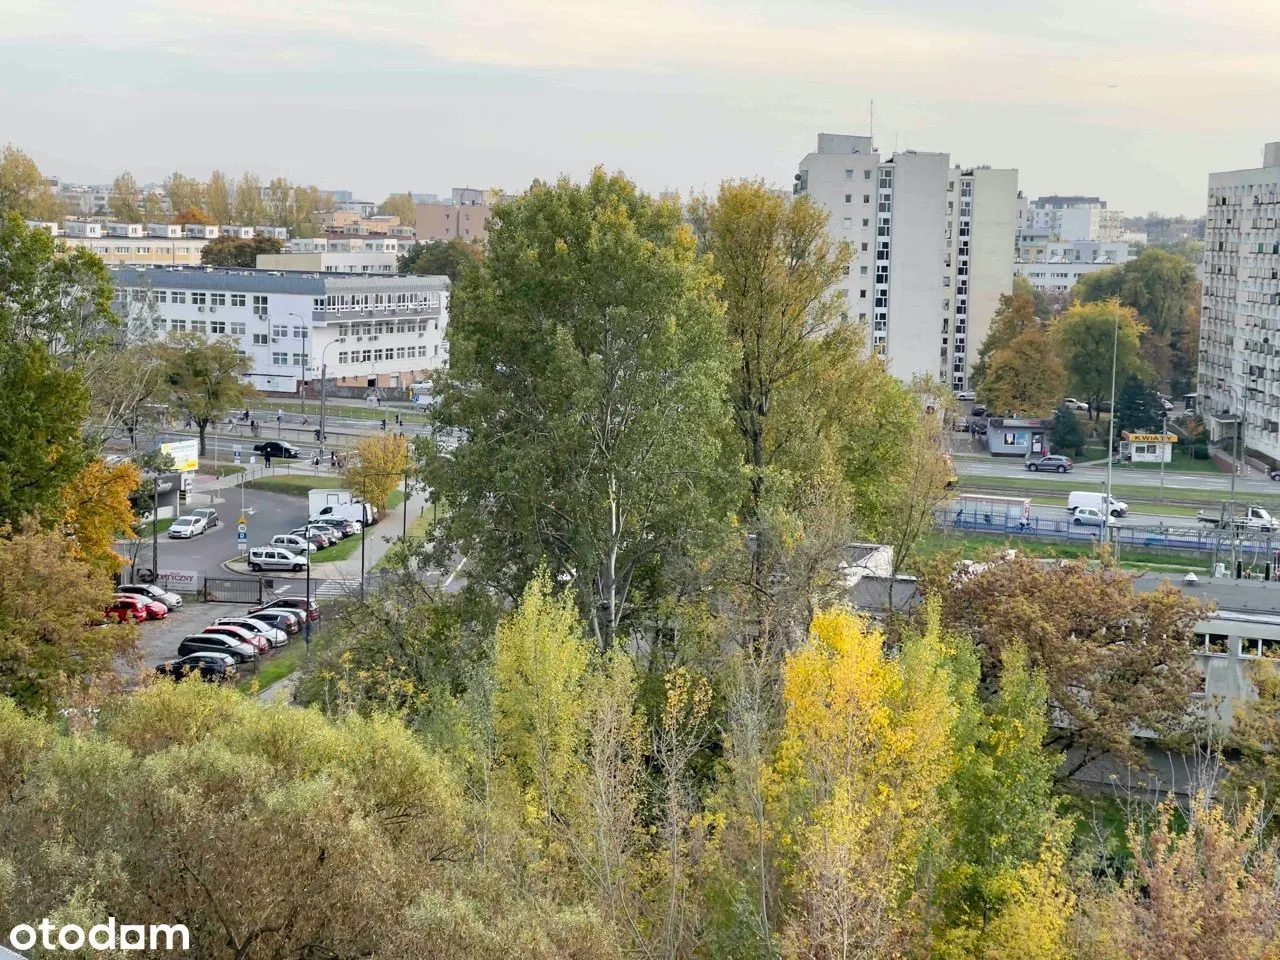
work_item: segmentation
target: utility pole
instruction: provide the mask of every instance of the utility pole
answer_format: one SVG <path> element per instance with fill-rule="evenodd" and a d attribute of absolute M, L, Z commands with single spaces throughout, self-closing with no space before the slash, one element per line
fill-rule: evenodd
<path fill-rule="evenodd" d="M 1116 383 L 1118 352 L 1118 326 L 1120 311 L 1118 304 L 1113 301 L 1114 320 L 1113 337 L 1113 362 L 1111 376 L 1111 407 L 1109 420 L 1106 477 L 1106 502 L 1104 506 L 1104 529 L 1108 543 L 1113 540 L 1112 528 L 1110 524 L 1112 496 L 1112 474 L 1116 409 Z"/>
<path fill-rule="evenodd" d="M 152 562 L 152 582 L 155 583 L 158 579 L 158 495 L 160 476 L 158 473 L 153 479 L 153 505 L 152 528 L 153 551 Z"/>
<path fill-rule="evenodd" d="M 1160 490 L 1159 499 L 1163 503 L 1164 493 L 1165 471 L 1165 464 L 1164 449 L 1161 451 L 1160 474 Z M 1167 442 L 1168 432 L 1167 424 L 1168 420 L 1167 411 L 1162 421 L 1162 436 L 1161 443 L 1163 448 L 1172 449 L 1172 445 Z"/>

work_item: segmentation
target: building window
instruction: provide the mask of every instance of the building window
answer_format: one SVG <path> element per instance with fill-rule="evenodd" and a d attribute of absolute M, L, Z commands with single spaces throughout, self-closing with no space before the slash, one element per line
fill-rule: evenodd
<path fill-rule="evenodd" d="M 845 179 L 852 180 L 854 172 L 852 169 L 845 169 Z"/>
<path fill-rule="evenodd" d="M 275 365 L 284 366 L 288 364 L 288 354 L 283 352 L 276 352 L 272 354 L 272 364 Z"/>
<path fill-rule="evenodd" d="M 852 203 L 852 194 L 846 193 L 844 196 L 844 203 Z"/>
<path fill-rule="evenodd" d="M 868 252 L 868 242 L 861 242 L 861 252 Z"/>
<path fill-rule="evenodd" d="M 172 331 L 183 332 L 186 330 L 186 318 L 176 317 L 170 321 L 170 328 Z"/>
<path fill-rule="evenodd" d="M 349 324 L 339 324 L 338 329 L 338 337 L 345 337 L 349 335 Z"/>
<path fill-rule="evenodd" d="M 226 333 L 226 321 L 214 319 L 209 322 L 209 330 L 212 335 L 222 335 Z"/>
<path fill-rule="evenodd" d="M 231 335 L 238 336 L 243 336 L 246 332 L 246 324 L 243 322 L 236 322 L 234 321 L 229 324 L 229 331 Z"/>
<path fill-rule="evenodd" d="M 203 306 L 207 304 L 207 295 L 203 292 L 191 292 L 191 301 L 192 305 Z"/>
<path fill-rule="evenodd" d="M 868 180 L 871 179 L 871 171 L 871 169 L 864 170 L 864 179 Z"/>
<path fill-rule="evenodd" d="M 380 348 L 373 350 L 373 360 L 376 362 L 384 360 L 384 350 Z"/>
<path fill-rule="evenodd" d="M 861 227 L 865 228 L 869 227 L 869 218 L 863 218 L 861 222 Z"/>
<path fill-rule="evenodd" d="M 156 302 L 159 303 L 167 303 L 167 292 L 162 290 L 155 292 Z"/>
<path fill-rule="evenodd" d="M 293 337 L 296 339 L 306 339 L 307 335 L 307 331 L 305 327 L 297 326 L 293 326 Z"/>
<path fill-rule="evenodd" d="M 268 314 L 268 297 L 265 295 L 253 295 L 253 313 L 264 316 Z"/>
<path fill-rule="evenodd" d="M 361 356 L 361 362 L 367 363 L 372 361 L 372 351 L 367 349 L 362 351 Z"/>
<path fill-rule="evenodd" d="M 302 353 L 294 353 L 292 356 L 292 363 L 296 366 L 306 366 L 306 355 Z"/>
<path fill-rule="evenodd" d="M 253 344 L 259 346 L 268 344 L 269 338 L 267 334 L 259 333 L 253 333 Z"/>
<path fill-rule="evenodd" d="M 338 354 L 338 365 L 345 365 L 349 363 L 350 353 L 341 350 Z"/>
<path fill-rule="evenodd" d="M 202 317 L 197 319 L 192 319 L 190 323 L 190 332 L 204 334 L 207 332 L 206 327 L 206 322 Z"/>
<path fill-rule="evenodd" d="M 172 294 L 172 303 L 177 304 L 186 304 L 186 291 L 174 291 Z"/>
<path fill-rule="evenodd" d="M 210 302 L 212 306 L 226 306 L 226 293 L 212 293 L 210 296 Z"/>
<path fill-rule="evenodd" d="M 852 218 L 845 217 L 842 221 L 842 225 L 844 229 L 852 229 Z"/>
<path fill-rule="evenodd" d="M 273 337 L 281 339 L 289 337 L 289 327 L 282 325 L 273 325 L 271 331 Z"/>
<path fill-rule="evenodd" d="M 374 334 L 380 335 L 384 333 L 384 324 L 381 322 L 377 322 L 379 323 L 374 324 L 373 331 Z"/>
<path fill-rule="evenodd" d="M 860 275 L 865 276 L 868 274 L 868 265 L 860 265 Z"/>
<path fill-rule="evenodd" d="M 231 307 L 244 307 L 246 304 L 246 294 L 237 294 L 233 293 L 231 296 Z"/>

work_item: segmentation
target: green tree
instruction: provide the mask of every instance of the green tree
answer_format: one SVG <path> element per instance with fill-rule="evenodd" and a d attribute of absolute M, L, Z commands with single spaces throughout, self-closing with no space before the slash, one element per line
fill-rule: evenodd
<path fill-rule="evenodd" d="M 660 573 L 662 558 L 691 552 L 724 514 L 716 499 L 724 478 L 722 455 L 728 352 L 712 277 L 673 207 L 652 202 L 624 178 L 597 171 L 584 186 L 564 180 L 502 204 L 485 261 L 462 275 L 451 302 L 451 376 L 441 395 L 438 425 L 463 430 L 467 439 L 446 457 L 430 456 L 424 466 L 428 481 L 452 507 L 435 548 L 437 557 L 460 550 L 469 557 L 469 580 L 515 595 L 546 556 L 556 577 L 571 583 L 598 644 L 607 650 Z"/>
<path fill-rule="evenodd" d="M 207 242 L 201 252 L 201 263 L 211 266 L 245 268 L 253 268 L 257 266 L 257 257 L 262 254 L 280 254 L 284 248 L 282 242 L 276 238 L 260 236 L 245 239 L 228 236 L 221 236 Z"/>
<path fill-rule="evenodd" d="M 95 372 L 109 364 L 119 368 L 119 358 L 112 349 L 119 335 L 119 318 L 110 310 L 111 287 L 101 260 L 84 250 L 60 254 L 48 232 L 27 228 L 15 213 L 0 220 L 0 402 L 21 413 L 0 418 L 0 521 L 17 522 L 18 518 L 53 507 L 61 490 L 90 459 L 84 429 L 91 407 L 110 402 L 104 379 L 98 379 Z M 85 381 L 89 374 L 102 396 Z"/>
<path fill-rule="evenodd" d="M 416 221 L 416 213 L 411 193 L 404 193 L 400 194 L 390 194 L 378 207 L 379 215 L 394 216 L 399 218 L 401 225 L 413 226 Z"/>
<path fill-rule="evenodd" d="M 1131 373 L 1125 380 L 1118 396 L 1115 412 L 1117 431 L 1150 432 L 1160 427 L 1163 416 L 1163 407 L 1154 390 L 1145 385 L 1140 377 L 1135 373 Z"/>
<path fill-rule="evenodd" d="M 463 239 L 454 237 L 447 241 L 430 241 L 424 244 L 415 242 L 398 260 L 398 268 L 400 272 L 420 275 L 445 276 L 452 282 L 457 282 L 463 272 L 483 260 L 484 253 L 482 248 Z"/>
<path fill-rule="evenodd" d="M 162 197 L 154 191 L 147 190 L 142 198 L 141 215 L 143 220 L 148 223 L 162 223 L 167 222 L 167 218 Z"/>
<path fill-rule="evenodd" d="M 113 182 L 108 202 L 110 213 L 118 222 L 131 223 L 142 223 L 142 209 L 139 199 L 140 192 L 136 180 L 128 170 L 116 177 Z"/>
<path fill-rule="evenodd" d="M 1120 297 L 1125 285 L 1125 272 L 1123 264 L 1086 274 L 1081 277 L 1072 292 L 1073 300 L 1084 304 L 1109 301 Z"/>
<path fill-rule="evenodd" d="M 1075 411 L 1069 409 L 1061 402 L 1055 411 L 1051 431 L 1051 443 L 1053 451 L 1065 453 L 1069 452 L 1077 458 L 1083 454 L 1086 442 L 1085 436 Z"/>
<path fill-rule="evenodd" d="M 1024 276 L 1014 275 L 1011 296 L 1027 295 L 1032 298 L 1034 316 L 1044 324 L 1058 312 L 1057 305 L 1044 291 L 1036 287 Z"/>
<path fill-rule="evenodd" d="M 751 501 L 747 511 L 748 519 L 758 519 L 762 510 L 767 470 L 781 439 L 774 436 L 770 418 L 778 394 L 817 374 L 824 352 L 835 344 L 825 343 L 826 334 L 840 317 L 842 304 L 833 288 L 849 266 L 851 255 L 847 244 L 833 244 L 826 229 L 827 214 L 807 198 L 785 201 L 759 181 L 724 182 L 714 202 L 696 203 L 694 216 L 705 225 L 704 244 L 724 282 L 720 288 L 729 336 L 735 352 L 730 396 L 734 421 L 743 444 L 743 458 L 751 479 Z"/>
<path fill-rule="evenodd" d="M 978 397 L 993 414 L 1038 417 L 1046 417 L 1063 398 L 1066 385 L 1066 374 L 1057 356 L 1057 346 L 1048 334 L 1039 329 L 1028 329 L 990 355 L 978 391 Z"/>
<path fill-rule="evenodd" d="M 1032 290 L 1016 284 L 1012 294 L 1002 294 L 987 333 L 980 347 L 971 380 L 976 390 L 980 388 L 986 377 L 991 358 L 997 351 L 1009 345 L 1021 334 L 1042 328 L 1045 314 L 1038 312 L 1036 298 Z"/>
<path fill-rule="evenodd" d="M 172 334 L 159 348 L 166 396 L 174 407 L 192 420 L 199 432 L 199 454 L 204 455 L 206 451 L 206 431 L 210 423 L 232 409 L 238 409 L 257 392 L 242 378 L 252 369 L 252 359 L 240 353 L 238 342 L 228 336 L 209 341 L 198 333 Z"/>
<path fill-rule="evenodd" d="M 0 218 L 11 211 L 24 219 L 43 221 L 57 221 L 65 212 L 61 200 L 50 190 L 45 178 L 31 157 L 21 150 L 10 144 L 0 149 Z"/>
<path fill-rule="evenodd" d="M 235 184 L 231 211 L 233 223 L 249 226 L 256 226 L 264 223 L 265 207 L 261 192 L 261 182 L 257 175 L 246 171 Z"/>
<path fill-rule="evenodd" d="M 222 171 L 214 170 L 203 189 L 204 206 L 212 223 L 229 224 L 233 222 L 234 200 L 234 189 Z"/>
<path fill-rule="evenodd" d="M 1121 383 L 1131 373 L 1143 374 L 1147 368 L 1138 355 L 1143 327 L 1134 310 L 1113 299 L 1100 302 L 1074 305 L 1055 321 L 1051 331 L 1057 341 L 1071 392 L 1088 402 L 1096 420 L 1103 400 L 1111 400 L 1112 368 L 1114 355 L 1117 383 Z"/>
<path fill-rule="evenodd" d="M 198 179 L 186 176 L 179 172 L 173 172 L 164 182 L 164 189 L 170 203 L 170 207 L 175 214 L 192 209 L 202 209 L 205 203 L 205 187 Z"/>

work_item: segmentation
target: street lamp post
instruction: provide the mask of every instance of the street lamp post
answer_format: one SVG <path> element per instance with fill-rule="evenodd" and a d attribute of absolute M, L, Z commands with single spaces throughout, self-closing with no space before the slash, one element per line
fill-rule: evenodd
<path fill-rule="evenodd" d="M 1120 314 L 1119 304 L 1113 302 L 1114 319 L 1113 340 L 1113 362 L 1111 376 L 1111 407 L 1109 420 L 1106 479 L 1106 499 L 1104 517 L 1104 529 L 1107 533 L 1107 541 L 1113 540 L 1110 522 L 1111 512 L 1112 475 L 1114 440 L 1114 431 L 1116 415 L 1116 381 L 1118 354 L 1118 326 Z"/>
<path fill-rule="evenodd" d="M 323 458 L 325 443 L 327 439 L 326 424 L 326 397 L 327 371 L 326 358 L 328 349 L 336 343 L 345 343 L 346 337 L 338 337 L 325 344 L 321 351 L 320 419 L 319 428 L 320 433 L 319 450 L 319 457 Z"/>

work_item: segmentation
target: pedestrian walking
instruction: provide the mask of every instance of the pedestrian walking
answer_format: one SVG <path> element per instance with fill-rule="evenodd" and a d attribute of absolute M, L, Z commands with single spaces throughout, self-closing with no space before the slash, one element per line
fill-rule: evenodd
<path fill-rule="evenodd" d="M 381 422 L 381 429 L 385 432 L 387 428 L 387 421 L 385 417 L 383 417 L 380 422 Z"/>
<path fill-rule="evenodd" d="M 330 465 L 331 468 L 336 468 L 338 464 L 337 465 L 337 460 L 336 451 L 331 450 Z"/>
<path fill-rule="evenodd" d="M 266 468 L 270 469 L 272 465 L 272 460 L 270 452 L 264 452 L 264 463 Z"/>

